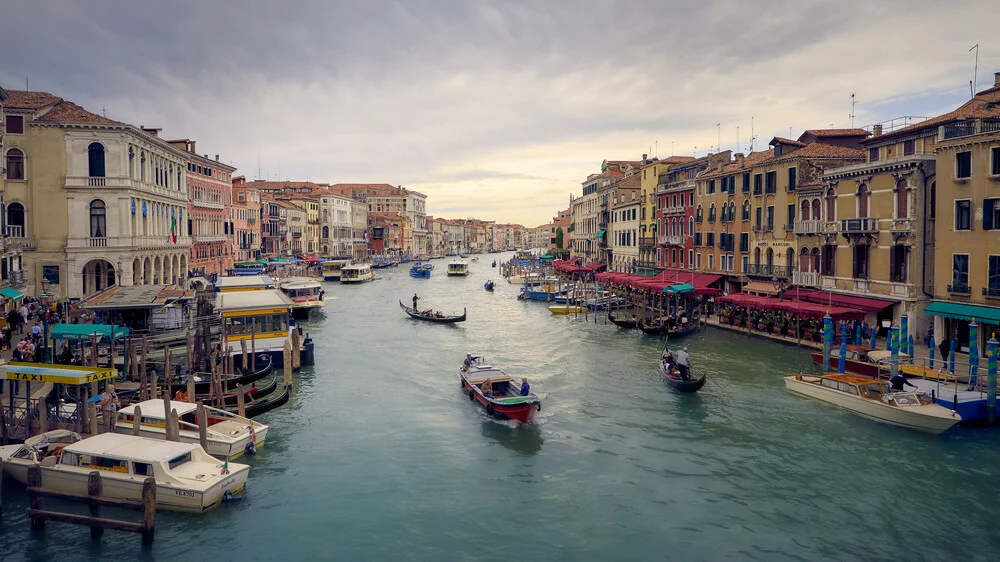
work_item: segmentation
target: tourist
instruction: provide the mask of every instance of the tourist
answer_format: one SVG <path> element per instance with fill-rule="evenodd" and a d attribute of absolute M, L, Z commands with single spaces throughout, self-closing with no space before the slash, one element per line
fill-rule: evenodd
<path fill-rule="evenodd" d="M 471 354 L 467 354 L 463 364 L 463 371 L 467 371 L 471 368 L 473 361 L 471 357 Z"/>
<path fill-rule="evenodd" d="M 484 396 L 488 398 L 492 398 L 493 396 L 492 384 L 491 379 L 486 379 L 482 384 L 481 388 Z"/>
<path fill-rule="evenodd" d="M 674 362 L 674 358 L 671 352 L 668 348 L 664 348 L 661 358 L 661 363 L 664 370 L 667 374 L 672 374 Z"/>
<path fill-rule="evenodd" d="M 72 363 L 73 356 L 72 351 L 71 353 L 69 342 L 64 342 L 62 348 L 60 356 L 60 363 L 68 365 Z"/>
<path fill-rule="evenodd" d="M 527 381 L 526 377 L 522 377 L 522 383 L 520 389 L 520 396 L 528 396 L 530 393 L 530 386 Z"/>
<path fill-rule="evenodd" d="M 25 303 L 22 300 L 22 304 L 18 311 L 21 318 L 18 325 L 26 325 L 29 315 L 29 311 Z"/>
<path fill-rule="evenodd" d="M 173 398 L 174 401 L 183 402 L 187 402 L 189 398 L 188 393 L 183 389 L 179 389 L 175 394 Z"/>
<path fill-rule="evenodd" d="M 687 347 L 685 347 L 676 354 L 675 358 L 677 363 L 677 367 L 680 372 L 682 379 L 687 380 L 690 378 L 689 372 L 690 366 L 690 360 Z"/>
<path fill-rule="evenodd" d="M 31 333 L 32 337 L 37 338 L 35 339 L 39 338 L 43 329 L 40 323 L 36 322 L 32 327 L 31 329 Z"/>
<path fill-rule="evenodd" d="M 110 433 L 114 431 L 115 423 L 117 416 L 117 412 L 121 405 L 120 401 L 115 392 L 115 388 L 113 384 L 108 384 L 105 388 L 104 392 L 100 395 L 100 403 L 104 423 L 105 433 Z"/>

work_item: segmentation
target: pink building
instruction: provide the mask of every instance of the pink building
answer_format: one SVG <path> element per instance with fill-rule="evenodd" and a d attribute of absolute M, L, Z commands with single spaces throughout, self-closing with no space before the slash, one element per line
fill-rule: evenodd
<path fill-rule="evenodd" d="M 186 151 L 188 155 L 186 180 L 188 195 L 188 215 L 186 228 L 192 239 L 189 276 L 215 274 L 225 275 L 227 269 L 233 268 L 234 262 L 232 206 L 232 174 L 236 168 L 221 163 L 217 154 L 214 160 L 196 154 L 195 141 L 184 139 L 168 142 L 175 147 Z"/>
<path fill-rule="evenodd" d="M 247 183 L 244 176 L 238 176 L 233 179 L 232 186 L 232 227 L 231 231 L 234 235 L 234 259 L 236 263 L 254 261 L 258 260 L 261 256 L 261 202 L 259 190 L 251 183 Z"/>

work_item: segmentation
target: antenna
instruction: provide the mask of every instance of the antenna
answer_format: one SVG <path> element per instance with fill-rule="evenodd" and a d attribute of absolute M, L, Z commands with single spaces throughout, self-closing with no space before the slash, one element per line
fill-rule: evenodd
<path fill-rule="evenodd" d="M 658 158 L 658 141 L 659 140 L 655 141 L 656 152 L 654 155 L 654 157 Z"/>
<path fill-rule="evenodd" d="M 851 128 L 854 128 L 855 109 L 856 101 L 856 94 L 852 92 L 851 97 L 851 112 L 849 116 L 851 120 Z"/>
<path fill-rule="evenodd" d="M 674 141 L 671 141 L 671 156 L 674 156 Z"/>
<path fill-rule="evenodd" d="M 736 151 L 739 151 L 740 141 L 740 129 L 738 125 L 736 128 Z"/>
<path fill-rule="evenodd" d="M 717 152 L 721 152 L 721 123 L 717 123 L 717 138 L 718 136 Z"/>
<path fill-rule="evenodd" d="M 972 97 L 976 96 L 975 95 L 975 91 L 978 86 L 977 80 L 978 66 L 978 61 L 979 45 L 978 43 L 968 50 L 971 52 L 974 48 L 976 52 L 975 56 L 974 79 L 972 83 Z"/>

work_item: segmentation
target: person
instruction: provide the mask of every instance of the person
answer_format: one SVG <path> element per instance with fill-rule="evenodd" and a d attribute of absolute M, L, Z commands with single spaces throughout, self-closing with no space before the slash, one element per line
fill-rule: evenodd
<path fill-rule="evenodd" d="M 42 326 L 37 322 L 32 326 L 31 331 L 31 333 L 34 338 L 39 338 L 41 334 L 42 330 Z"/>
<path fill-rule="evenodd" d="M 912 387 L 917 389 L 916 385 L 910 384 L 907 380 L 903 372 L 899 371 L 896 375 L 890 378 L 891 387 L 893 391 L 904 391 L 904 385 Z"/>
<path fill-rule="evenodd" d="M 493 396 L 492 383 L 490 379 L 486 379 L 482 384 L 482 391 L 485 397 L 490 398 L 494 397 Z"/>
<path fill-rule="evenodd" d="M 950 342 L 947 338 L 943 338 L 939 344 L 939 348 L 941 355 L 941 368 L 939 368 L 939 372 L 943 372 L 947 367 L 947 362 L 950 350 Z"/>
<path fill-rule="evenodd" d="M 413 310 L 417 312 L 418 301 L 418 297 L 416 293 L 415 292 L 412 299 L 413 305 Z"/>
<path fill-rule="evenodd" d="M 189 398 L 188 393 L 183 389 L 179 389 L 175 394 L 173 400 L 180 402 L 187 402 Z"/>
<path fill-rule="evenodd" d="M 104 422 L 105 433 L 109 433 L 114 431 L 115 424 L 117 416 L 117 412 L 121 404 L 119 399 L 115 393 L 115 386 L 109 383 L 105 388 L 104 392 L 100 396 L 100 405 L 102 410 L 102 414 Z"/>
<path fill-rule="evenodd" d="M 467 355 L 463 363 L 463 369 L 464 371 L 468 371 L 471 367 L 473 363 L 473 361 L 471 357 L 471 354 L 467 354 Z"/>
<path fill-rule="evenodd" d="M 677 363 L 677 367 L 680 372 L 682 379 L 687 380 L 690 378 L 689 372 L 690 366 L 690 359 L 686 345 L 682 350 L 677 353 L 675 358 Z"/>
<path fill-rule="evenodd" d="M 671 351 L 667 348 L 665 348 L 661 357 L 661 363 L 663 368 L 666 373 L 672 374 L 675 361 Z"/>
<path fill-rule="evenodd" d="M 18 311 L 21 318 L 19 325 L 24 326 L 27 322 L 29 314 L 29 311 L 25 303 L 22 300 L 22 304 Z"/>
<path fill-rule="evenodd" d="M 526 377 L 522 377 L 522 382 L 520 390 L 520 396 L 528 396 L 530 393 L 530 386 L 527 381 Z"/>
<path fill-rule="evenodd" d="M 69 342 L 64 342 L 62 348 L 60 356 L 60 363 L 68 365 L 71 364 L 73 356 L 72 351 L 71 353 Z"/>
<path fill-rule="evenodd" d="M 934 335 L 934 331 L 933 324 L 929 324 L 927 329 L 925 341 L 929 350 L 931 346 L 931 341 Z"/>

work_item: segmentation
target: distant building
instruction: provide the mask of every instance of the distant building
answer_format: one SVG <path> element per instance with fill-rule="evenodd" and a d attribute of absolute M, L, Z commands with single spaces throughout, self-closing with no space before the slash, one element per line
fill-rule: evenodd
<path fill-rule="evenodd" d="M 232 190 L 232 218 L 234 234 L 234 258 L 237 263 L 254 261 L 261 258 L 261 242 L 260 227 L 261 203 L 259 191 L 246 182 L 244 176 L 239 176 L 233 179 Z"/>

